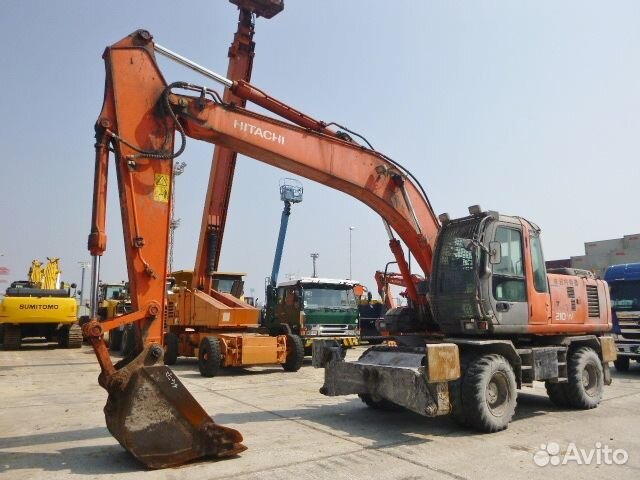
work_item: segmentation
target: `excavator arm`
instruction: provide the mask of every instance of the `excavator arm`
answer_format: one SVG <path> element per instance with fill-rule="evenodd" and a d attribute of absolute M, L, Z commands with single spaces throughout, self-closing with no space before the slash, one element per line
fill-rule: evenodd
<path fill-rule="evenodd" d="M 96 147 L 93 214 L 88 244 L 93 259 L 92 298 L 96 296 L 99 261 L 107 246 L 105 225 L 109 155 L 113 151 L 121 206 L 125 248 L 132 307 L 132 313 L 100 323 L 97 319 L 97 302 L 92 302 L 91 320 L 83 326 L 83 333 L 91 342 L 102 369 L 99 382 L 109 393 L 105 414 L 109 430 L 123 446 L 149 467 L 155 468 L 178 464 L 204 456 L 224 457 L 243 451 L 242 436 L 234 430 L 216 425 L 170 370 L 162 364 L 162 337 L 166 299 L 165 276 L 167 270 L 173 160 L 184 151 L 187 136 L 215 144 L 341 191 L 365 203 L 382 217 L 390 237 L 390 245 L 411 294 L 417 299 L 413 282 L 394 231 L 407 246 L 425 274 L 429 274 L 439 223 L 421 186 L 403 167 L 382 154 L 352 141 L 348 135 L 338 132 L 273 98 L 244 81 L 233 82 L 220 77 L 233 94 L 266 108 L 285 120 L 277 120 L 227 103 L 212 90 L 185 83 L 167 85 L 157 65 L 154 52 L 173 53 L 153 43 L 151 35 L 145 31 L 137 31 L 105 50 L 106 81 L 103 107 L 96 125 Z M 137 341 L 136 356 L 113 365 L 102 337 L 104 331 L 136 321 Z M 176 130 L 181 135 L 177 146 L 173 143 Z M 197 93 L 193 95 L 180 94 L 181 89 Z"/>

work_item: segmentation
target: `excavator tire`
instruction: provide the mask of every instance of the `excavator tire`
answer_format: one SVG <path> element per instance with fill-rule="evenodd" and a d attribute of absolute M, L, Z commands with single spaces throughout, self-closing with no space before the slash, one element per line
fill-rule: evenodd
<path fill-rule="evenodd" d="M 205 377 L 214 377 L 219 371 L 221 367 L 221 350 L 219 340 L 215 337 L 206 336 L 208 337 L 203 337 L 200 343 L 198 357 L 200 374 Z"/>
<path fill-rule="evenodd" d="M 164 342 L 165 342 L 164 363 L 166 365 L 173 365 L 176 363 L 178 355 L 178 338 L 176 334 L 172 332 L 165 333 Z"/>
<path fill-rule="evenodd" d="M 20 349 L 21 343 L 21 329 L 19 326 L 9 325 L 4 325 L 3 344 L 3 350 L 16 350 Z"/>
<path fill-rule="evenodd" d="M 552 403 L 558 407 L 565 408 L 570 406 L 567 396 L 567 383 L 554 383 L 549 381 L 545 381 L 545 386 L 548 396 Z"/>
<path fill-rule="evenodd" d="M 587 347 L 581 347 L 570 353 L 568 360 L 568 382 L 566 386 L 567 400 L 570 406 L 577 409 L 591 409 L 597 407 L 602 399 L 604 383 L 604 375 L 601 361 L 597 353 L 594 349 Z"/>
<path fill-rule="evenodd" d="M 506 429 L 515 412 L 517 393 L 517 385 L 514 372 L 508 360 L 501 355 L 492 354 L 478 356 L 470 362 L 462 380 L 461 389 L 461 396 L 464 415 L 466 422 L 477 430 L 487 433 L 491 433 Z"/>
<path fill-rule="evenodd" d="M 370 394 L 358 394 L 358 395 L 362 402 L 366 404 L 369 407 L 377 410 L 392 411 L 400 411 L 404 409 L 403 407 L 390 401 L 386 399 L 376 397 Z"/>
<path fill-rule="evenodd" d="M 304 351 L 304 345 L 300 336 L 292 334 L 288 334 L 286 338 L 287 350 L 287 357 L 285 362 L 283 365 L 284 370 L 288 372 L 296 372 L 303 366 L 305 352 Z"/>
<path fill-rule="evenodd" d="M 449 391 L 451 406 L 451 414 L 454 420 L 461 426 L 468 427 L 469 423 L 466 418 L 462 402 L 462 380 L 471 360 L 470 354 L 462 354 L 460 361 L 461 374 L 460 378 L 449 383 Z"/>

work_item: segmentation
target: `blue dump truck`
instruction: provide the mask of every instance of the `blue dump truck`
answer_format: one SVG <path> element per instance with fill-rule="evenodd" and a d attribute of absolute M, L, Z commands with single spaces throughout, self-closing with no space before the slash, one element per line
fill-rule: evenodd
<path fill-rule="evenodd" d="M 610 287 L 613 327 L 612 331 L 616 342 L 618 358 L 613 364 L 618 371 L 625 371 L 629 369 L 631 360 L 640 361 L 640 263 L 631 263 L 611 266 L 607 268 L 604 278 Z"/>

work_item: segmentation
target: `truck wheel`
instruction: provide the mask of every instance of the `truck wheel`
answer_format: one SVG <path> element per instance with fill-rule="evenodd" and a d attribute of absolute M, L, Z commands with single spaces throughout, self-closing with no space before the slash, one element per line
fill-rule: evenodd
<path fill-rule="evenodd" d="M 570 404 L 567 395 L 567 383 L 556 383 L 548 381 L 545 381 L 545 387 L 549 398 L 553 404 L 557 406 L 562 408 L 566 408 L 570 406 Z"/>
<path fill-rule="evenodd" d="M 133 351 L 135 347 L 135 336 L 133 331 L 131 327 L 124 329 L 122 333 L 121 339 L 120 350 L 121 354 L 125 357 L 128 357 Z"/>
<path fill-rule="evenodd" d="M 21 327 L 12 325 L 4 325 L 3 350 L 16 350 L 20 349 L 21 343 Z"/>
<path fill-rule="evenodd" d="M 221 351 L 219 341 L 216 337 L 204 337 L 200 342 L 198 358 L 199 360 L 199 370 L 201 375 L 205 377 L 214 377 L 218 372 L 221 366 Z"/>
<path fill-rule="evenodd" d="M 405 409 L 401 406 L 384 398 L 379 397 L 375 395 L 367 394 L 358 394 L 359 398 L 369 407 L 374 409 L 388 411 L 400 411 Z"/>
<path fill-rule="evenodd" d="M 302 367 L 304 360 L 304 345 L 300 336 L 292 334 L 288 334 L 286 337 L 287 353 L 286 360 L 283 366 L 284 370 L 288 372 L 296 372 Z"/>
<path fill-rule="evenodd" d="M 176 363 L 178 355 L 178 338 L 176 334 L 172 332 L 167 332 L 164 337 L 165 346 L 164 361 L 165 365 L 173 365 Z"/>
<path fill-rule="evenodd" d="M 469 364 L 462 381 L 461 388 L 461 397 L 465 420 L 473 427 L 483 432 L 490 433 L 506 429 L 514 414 L 516 405 L 516 381 L 513 369 L 505 357 L 495 354 L 479 356 Z"/>
<path fill-rule="evenodd" d="M 568 383 L 566 384 L 567 400 L 570 406 L 580 409 L 588 409 L 595 408 L 600 402 L 602 398 L 604 381 L 603 368 L 599 357 L 594 349 L 587 347 L 581 347 L 570 354 L 568 361 Z"/>
<path fill-rule="evenodd" d="M 619 357 L 613 362 L 616 370 L 621 372 L 625 372 L 629 370 L 630 366 L 630 361 L 629 357 Z"/>
<path fill-rule="evenodd" d="M 122 347 L 122 340 L 123 332 L 119 328 L 115 328 L 108 332 L 109 336 L 109 350 L 114 351 L 120 351 Z"/>
<path fill-rule="evenodd" d="M 66 334 L 67 335 L 65 348 L 81 348 L 83 340 L 82 331 L 81 327 L 77 324 L 73 324 L 67 329 Z"/>

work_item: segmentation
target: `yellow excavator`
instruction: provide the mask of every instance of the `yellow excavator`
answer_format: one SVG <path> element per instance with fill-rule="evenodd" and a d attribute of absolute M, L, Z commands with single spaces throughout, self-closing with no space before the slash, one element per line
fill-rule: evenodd
<path fill-rule="evenodd" d="M 61 272 L 59 258 L 48 258 L 48 264 L 43 268 L 40 260 L 33 260 L 28 273 L 28 280 L 13 282 L 6 291 L 5 296 L 0 304 L 0 337 L 4 350 L 18 350 L 21 346 L 24 338 L 44 338 L 48 341 L 57 341 L 62 348 L 79 348 L 82 344 L 82 332 L 77 323 L 77 301 L 70 296 L 70 288 L 76 287 L 63 284 L 60 280 Z"/>

